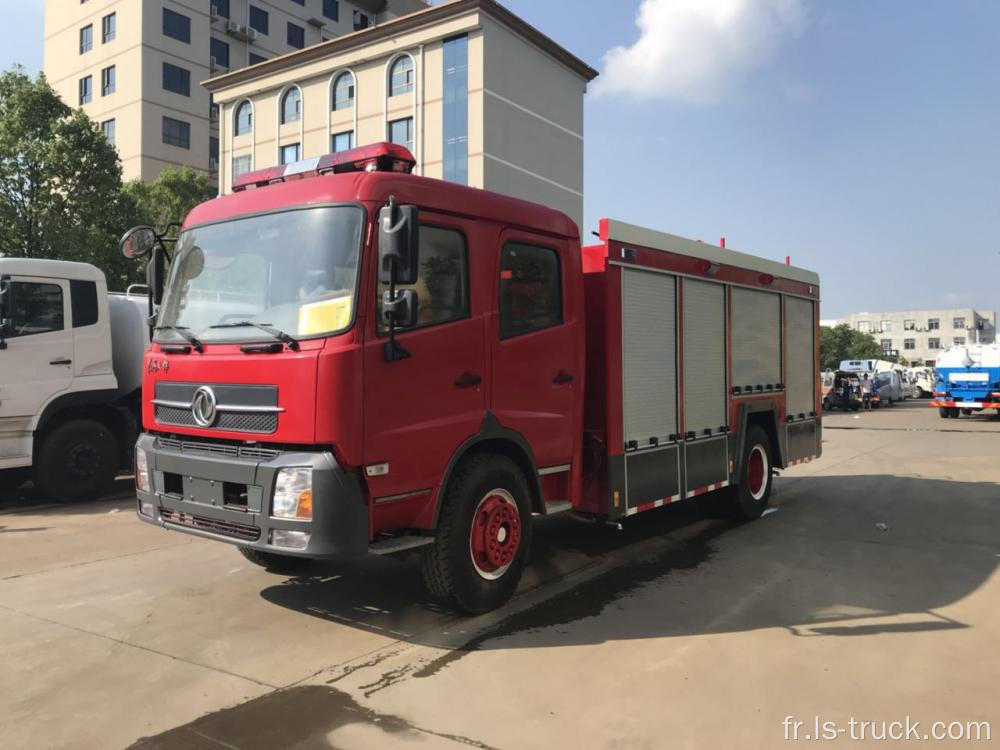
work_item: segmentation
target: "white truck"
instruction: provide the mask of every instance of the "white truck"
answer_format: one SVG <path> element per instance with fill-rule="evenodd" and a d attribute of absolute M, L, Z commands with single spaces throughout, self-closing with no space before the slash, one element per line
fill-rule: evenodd
<path fill-rule="evenodd" d="M 59 501 L 96 498 L 110 489 L 119 470 L 131 466 L 133 447 L 138 429 L 143 353 L 149 342 L 147 295 L 108 294 L 104 273 L 92 265 L 65 261 L 0 257 L 0 486 L 15 487 L 31 477 L 42 494 Z"/>

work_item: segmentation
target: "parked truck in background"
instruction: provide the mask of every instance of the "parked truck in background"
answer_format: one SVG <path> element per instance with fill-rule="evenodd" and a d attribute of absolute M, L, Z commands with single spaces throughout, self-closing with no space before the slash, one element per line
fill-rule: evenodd
<path fill-rule="evenodd" d="M 149 339 L 146 317 L 147 297 L 109 294 L 103 272 L 91 265 L 66 261 L 0 258 L 0 480 L 12 487 L 31 477 L 42 494 L 58 500 L 91 499 L 109 490 L 119 469 L 131 465 L 133 446 L 138 432 L 142 358 Z"/>
<path fill-rule="evenodd" d="M 940 352 L 937 359 L 936 378 L 931 406 L 938 407 L 941 418 L 957 418 L 961 413 L 966 415 L 985 409 L 996 409 L 1000 414 L 1000 343 L 950 346 Z"/>
<path fill-rule="evenodd" d="M 422 547 L 424 580 L 432 594 L 451 606 L 474 614 L 495 608 L 511 597 L 526 562 L 534 516 L 567 511 L 612 524 L 673 502 L 714 492 L 742 519 L 759 517 L 769 500 L 773 470 L 817 457 L 821 450 L 818 380 L 819 278 L 809 271 L 614 221 L 600 221 L 600 242 L 582 248 L 576 224 L 559 211 L 490 192 L 412 175 L 413 157 L 402 147 L 381 144 L 239 176 L 233 192 L 196 207 L 183 224 L 165 281 L 158 272 L 166 249 L 150 228 L 136 228 L 122 239 L 128 257 L 152 254 L 154 299 L 162 299 L 155 336 L 143 369 L 143 432 L 136 448 L 137 513 L 144 522 L 237 545 L 247 560 L 285 570 L 315 559 Z"/>
<path fill-rule="evenodd" d="M 916 398 L 927 398 L 932 396 L 936 379 L 934 368 L 926 367 L 912 367 L 907 369 L 911 380 L 917 391 Z"/>

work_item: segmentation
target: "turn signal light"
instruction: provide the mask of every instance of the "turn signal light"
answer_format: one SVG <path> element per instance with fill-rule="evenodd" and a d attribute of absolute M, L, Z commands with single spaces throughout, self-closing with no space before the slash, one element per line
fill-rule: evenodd
<path fill-rule="evenodd" d="M 310 519 L 313 517 L 312 494 L 311 488 L 300 493 L 298 499 L 295 517 L 303 519 Z"/>

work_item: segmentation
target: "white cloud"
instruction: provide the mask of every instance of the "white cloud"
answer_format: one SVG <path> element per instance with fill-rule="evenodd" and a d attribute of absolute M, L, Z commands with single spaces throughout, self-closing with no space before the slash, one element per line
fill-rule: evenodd
<path fill-rule="evenodd" d="M 641 36 L 632 46 L 611 48 L 604 56 L 604 71 L 594 87 L 597 94 L 624 94 L 647 98 L 672 98 L 701 103 L 712 103 L 720 100 L 736 79 L 770 61 L 782 41 L 800 34 L 806 22 L 805 0 L 642 0 L 636 20 Z"/>

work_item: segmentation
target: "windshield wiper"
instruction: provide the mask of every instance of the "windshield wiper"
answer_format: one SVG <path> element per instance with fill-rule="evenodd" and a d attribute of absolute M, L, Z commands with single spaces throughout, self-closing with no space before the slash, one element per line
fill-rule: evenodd
<path fill-rule="evenodd" d="M 298 351 L 300 347 L 298 341 L 288 334 L 278 329 L 274 328 L 269 323 L 260 323 L 247 320 L 224 324 L 217 324 L 209 327 L 213 329 L 235 328 L 242 327 L 254 327 L 265 332 L 284 343 L 293 351 Z"/>
<path fill-rule="evenodd" d="M 185 327 L 168 325 L 164 326 L 156 326 L 153 331 L 171 331 L 175 332 L 191 344 L 191 345 L 198 353 L 203 353 L 204 347 L 201 341 L 191 333 L 189 328 Z"/>

